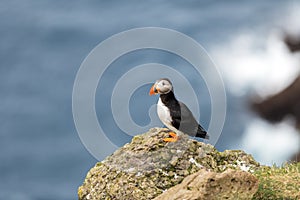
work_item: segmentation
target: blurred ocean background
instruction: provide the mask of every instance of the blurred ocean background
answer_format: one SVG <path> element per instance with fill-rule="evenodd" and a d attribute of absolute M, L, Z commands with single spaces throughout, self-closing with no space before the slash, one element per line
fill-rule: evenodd
<path fill-rule="evenodd" d="M 300 31 L 300 2 L 288 0 L 221 1 L 210 0 L 196 1 L 131 1 L 127 2 L 107 1 L 68 1 L 2 0 L 0 8 L 0 123 L 0 200 L 39 200 L 62 199 L 66 200 L 77 199 L 77 187 L 82 184 L 87 172 L 97 161 L 85 148 L 79 138 L 74 125 L 72 114 L 72 90 L 76 73 L 84 59 L 97 44 L 114 34 L 133 28 L 148 26 L 155 26 L 173 29 L 188 35 L 203 45 L 218 67 L 224 80 L 227 94 L 227 114 L 224 129 L 216 147 L 220 151 L 227 149 L 242 149 L 251 154 L 259 161 L 269 165 L 273 163 L 280 165 L 300 148 L 299 135 L 292 125 L 292 119 L 276 125 L 269 124 L 259 118 L 249 110 L 248 104 L 252 96 L 266 96 L 278 91 L 288 85 L 298 75 L 300 67 L 300 55 L 291 55 L 281 40 L 284 31 L 296 33 Z M 128 67 L 153 61 L 171 65 L 178 63 L 174 56 L 154 51 L 147 51 L 119 59 L 115 64 Z M 149 88 L 145 86 L 136 91 L 134 97 L 141 98 L 130 105 L 134 111 L 135 105 L 144 115 L 131 114 L 140 125 L 147 124 L 148 117 L 146 112 L 157 99 L 147 97 Z M 109 111 L 103 111 L 106 100 L 101 101 L 101 96 L 106 95 L 104 90 L 104 94 L 97 91 L 97 111 L 108 114 L 99 122 L 107 124 L 107 131 L 113 132 L 112 139 L 119 137 L 116 129 L 110 126 Z M 210 117 L 208 93 L 203 89 L 201 105 L 201 122 L 206 129 L 208 126 Z M 105 83 L 113 85 L 120 74 L 113 66 L 107 73 Z M 115 140 L 121 145 L 128 141 L 128 137 L 123 140 Z"/>

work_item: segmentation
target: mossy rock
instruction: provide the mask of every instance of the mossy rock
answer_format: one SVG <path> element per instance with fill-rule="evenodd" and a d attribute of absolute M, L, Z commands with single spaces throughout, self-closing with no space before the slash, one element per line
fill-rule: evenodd
<path fill-rule="evenodd" d="M 260 166 L 251 156 L 242 151 L 230 150 L 219 152 L 212 146 L 192 139 L 184 135 L 175 143 L 165 143 L 162 138 L 168 137 L 169 130 L 164 128 L 154 128 L 145 133 L 134 137 L 130 143 L 125 145 L 103 161 L 96 164 L 88 173 L 83 185 L 78 188 L 78 195 L 80 200 L 86 200 L 93 199 L 98 200 L 121 199 L 140 200 L 153 199 L 166 190 L 182 182 L 183 179 L 189 175 L 204 169 L 216 172 L 222 172 L 228 169 L 235 169 L 249 171 L 254 171 Z"/>

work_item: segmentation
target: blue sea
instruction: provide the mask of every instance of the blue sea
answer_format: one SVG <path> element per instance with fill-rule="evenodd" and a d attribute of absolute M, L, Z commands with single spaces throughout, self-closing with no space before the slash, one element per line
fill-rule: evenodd
<path fill-rule="evenodd" d="M 201 44 L 210 54 L 210 49 L 224 43 L 236 35 L 242 30 L 259 31 L 262 35 L 267 32 L 273 27 L 279 26 L 278 21 L 286 12 L 286 8 L 299 3 L 295 1 L 268 0 L 264 1 L 219 1 L 215 0 L 161 1 L 88 1 L 46 0 L 42 1 L 30 0 L 19 1 L 15 0 L 2 0 L 0 8 L 0 165 L 0 200 L 70 200 L 77 199 L 77 189 L 82 183 L 88 171 L 97 161 L 85 148 L 78 135 L 74 124 L 72 112 L 72 90 L 77 71 L 85 58 L 95 46 L 112 35 L 129 29 L 149 26 L 173 29 L 191 37 Z M 238 95 L 226 89 L 227 101 L 227 113 L 223 132 L 216 146 L 218 150 L 240 148 L 239 142 L 243 136 L 248 121 L 255 117 L 247 108 L 248 97 L 246 91 L 243 95 Z M 177 62 L 174 56 L 154 51 L 147 51 L 131 55 L 119 61 L 119 65 L 130 66 L 154 61 L 172 65 Z M 148 93 L 149 87 L 140 87 L 135 95 L 138 100 L 133 100 L 130 105 L 132 111 L 136 108 L 141 109 L 141 114 L 132 114 L 137 124 L 144 125 L 150 120 L 146 110 L 158 99 L 140 96 L 144 93 Z M 206 129 L 210 121 L 209 99 L 207 90 L 203 89 L 203 99 L 200 104 L 201 110 L 201 122 Z M 113 134 L 112 138 L 118 138 L 118 131 L 107 119 L 112 116 L 108 114 L 99 116 L 99 121 L 105 123 L 107 131 Z M 112 67 L 107 73 L 105 83 L 110 87 L 120 75 L 117 69 Z M 107 108 L 107 100 L 101 101 L 100 85 L 96 98 L 96 106 L 98 113 Z M 127 137 L 122 140 L 116 140 L 120 146 L 131 139 Z"/>

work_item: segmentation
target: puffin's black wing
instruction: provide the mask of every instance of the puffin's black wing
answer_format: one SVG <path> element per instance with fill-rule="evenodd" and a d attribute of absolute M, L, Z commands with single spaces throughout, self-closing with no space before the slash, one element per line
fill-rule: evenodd
<path fill-rule="evenodd" d="M 179 101 L 181 114 L 181 119 L 180 123 L 179 130 L 191 136 L 203 138 L 208 139 L 208 137 L 207 133 L 204 129 L 195 119 L 192 113 L 189 109 L 184 103 L 180 102 Z"/>
<path fill-rule="evenodd" d="M 180 109 L 170 109 L 170 114 L 172 119 L 172 123 L 171 121 L 173 127 L 176 127 L 174 128 L 179 129 L 181 120 L 181 114 Z"/>

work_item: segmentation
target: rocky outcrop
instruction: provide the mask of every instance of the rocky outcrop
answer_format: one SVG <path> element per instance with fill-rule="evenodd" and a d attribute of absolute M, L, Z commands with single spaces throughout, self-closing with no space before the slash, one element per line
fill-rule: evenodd
<path fill-rule="evenodd" d="M 257 112 L 262 118 L 266 119 L 271 122 L 277 122 L 281 121 L 287 116 L 291 116 L 295 118 L 296 124 L 300 130 L 300 76 L 298 76 L 294 81 L 293 83 L 283 90 L 276 94 L 265 99 L 261 101 L 259 100 L 255 100 L 258 102 L 253 102 L 252 105 L 253 110 Z"/>
<path fill-rule="evenodd" d="M 222 199 L 228 199 L 232 200 L 241 199 L 252 199 L 253 195 L 254 195 L 258 188 L 258 179 L 253 175 L 251 173 L 239 170 L 235 170 L 229 169 L 224 172 L 220 173 L 209 171 L 203 169 L 187 177 L 183 181 L 183 182 L 171 188 L 153 200 L 181 200 L 185 199 L 192 200 Z"/>
<path fill-rule="evenodd" d="M 177 142 L 173 143 L 165 143 L 162 138 L 168 137 L 168 129 L 160 128 L 153 128 L 148 132 L 134 137 L 131 143 L 125 145 L 103 161 L 96 164 L 88 173 L 83 185 L 78 188 L 78 195 L 80 200 L 101 199 L 135 200 L 152 199 L 159 196 L 161 194 L 166 195 L 167 190 L 181 183 L 186 185 L 181 186 L 186 189 L 183 192 L 190 189 L 186 186 L 190 181 L 195 185 L 191 191 L 198 190 L 204 191 L 196 194 L 206 195 L 208 191 L 215 192 L 209 195 L 223 195 L 230 198 L 238 193 L 243 193 L 248 194 L 247 198 L 251 196 L 256 189 L 256 183 L 252 175 L 246 172 L 255 170 L 259 165 L 251 156 L 242 151 L 230 150 L 219 152 L 211 145 L 190 139 L 188 136 L 181 136 Z M 225 191 L 226 187 L 230 191 Z"/>

